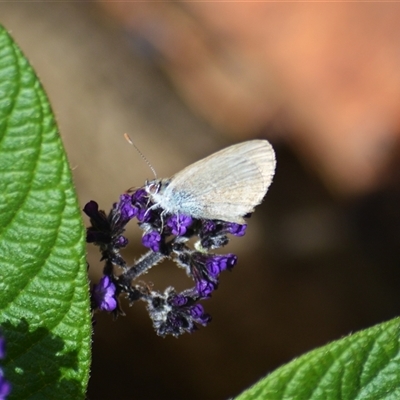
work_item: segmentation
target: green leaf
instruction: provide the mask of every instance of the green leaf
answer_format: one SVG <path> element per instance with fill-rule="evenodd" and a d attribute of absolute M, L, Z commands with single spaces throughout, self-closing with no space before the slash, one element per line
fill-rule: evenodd
<path fill-rule="evenodd" d="M 308 353 L 275 371 L 239 396 L 236 400 L 263 399 L 270 399 L 277 400 L 281 399 L 302 400 L 308 399 L 335 400 L 356 400 L 400 399 L 400 356 L 399 352 L 400 336 L 400 319 L 398 318 L 381 324 L 334 342 Z"/>
<path fill-rule="evenodd" d="M 49 102 L 42 87 L 30 65 L 4 28 L 0 28 L 0 263 L 0 325 L 7 342 L 7 358 L 0 363 L 4 367 L 6 379 L 12 383 L 11 399 L 77 399 L 84 398 L 89 374 L 91 327 L 88 290 L 87 269 L 85 258 L 85 234 L 68 163 Z"/>

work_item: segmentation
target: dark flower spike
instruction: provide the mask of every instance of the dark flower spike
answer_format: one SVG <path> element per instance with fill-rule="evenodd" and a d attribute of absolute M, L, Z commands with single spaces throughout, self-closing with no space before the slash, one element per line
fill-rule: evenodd
<path fill-rule="evenodd" d="M 237 263 L 237 257 L 232 254 L 221 255 L 209 253 L 213 250 L 225 246 L 229 240 L 228 235 L 243 236 L 247 226 L 218 220 L 197 219 L 184 214 L 170 215 L 150 201 L 149 195 L 144 188 L 139 188 L 130 193 L 123 194 L 107 216 L 93 200 L 85 206 L 84 211 L 90 218 L 91 225 L 87 230 L 87 241 L 99 245 L 104 262 L 104 276 L 92 291 L 92 308 L 111 312 L 115 315 L 124 314 L 117 299 L 124 293 L 131 303 L 141 300 L 146 302 L 148 311 L 156 331 L 160 336 L 171 335 L 176 337 L 186 332 L 192 332 L 198 329 L 198 325 L 207 325 L 211 319 L 198 302 L 211 296 L 218 287 L 220 272 L 231 268 Z M 144 283 L 134 284 L 134 281 L 165 258 L 173 259 L 194 281 L 194 286 L 178 294 L 171 286 L 163 293 L 153 290 Z M 128 241 L 123 235 L 127 223 L 133 219 L 137 219 L 139 227 L 143 230 L 142 244 L 150 250 L 132 265 L 128 267 L 119 250 L 127 245 Z M 193 248 L 189 241 L 193 237 L 198 239 Z M 117 274 L 116 267 L 122 268 L 122 273 Z"/>
<path fill-rule="evenodd" d="M 89 217 L 91 222 L 92 226 L 87 229 L 87 239 L 86 239 L 88 243 L 109 243 L 111 239 L 111 231 L 109 222 L 107 217 L 104 211 L 98 209 L 98 204 L 93 201 L 89 201 L 85 206 L 83 210 Z"/>
<path fill-rule="evenodd" d="M 89 217 L 91 219 L 92 225 L 96 223 L 96 221 L 99 216 L 99 214 L 104 215 L 104 216 L 106 220 L 106 217 L 104 211 L 99 211 L 99 209 L 98 205 L 95 201 L 91 200 L 84 206 L 83 210 Z M 102 219 L 101 217 L 100 220 Z"/>
<path fill-rule="evenodd" d="M 99 246 L 102 254 L 102 260 L 108 260 L 120 267 L 125 268 L 126 264 L 120 254 L 120 249 L 125 247 L 128 243 L 127 238 L 122 235 L 125 230 L 126 224 L 133 218 L 137 216 L 140 210 L 132 205 L 131 195 L 127 194 L 120 195 L 120 201 L 114 204 L 112 209 L 108 216 L 103 211 L 98 209 L 97 203 L 93 201 L 88 202 L 83 210 L 90 218 L 91 225 L 87 230 L 87 242 L 95 244 Z"/>
<path fill-rule="evenodd" d="M 201 305 L 195 303 L 197 298 L 184 293 L 176 294 L 174 288 L 170 287 L 163 293 L 155 292 L 151 292 L 146 299 L 147 303 L 147 307 L 154 326 L 157 332 L 160 336 L 172 335 L 177 337 L 186 332 L 190 333 L 198 329 L 197 324 L 206 325 L 210 322 L 211 318 L 204 310 Z"/>

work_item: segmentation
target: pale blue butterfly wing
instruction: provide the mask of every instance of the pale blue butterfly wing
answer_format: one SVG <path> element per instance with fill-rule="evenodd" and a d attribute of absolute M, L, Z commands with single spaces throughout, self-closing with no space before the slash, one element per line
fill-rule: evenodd
<path fill-rule="evenodd" d="M 275 169 L 275 154 L 271 145 L 265 140 L 252 140 L 231 146 L 215 153 L 185 168 L 170 179 L 164 181 L 169 183 L 157 196 L 156 202 L 168 212 L 190 215 L 195 218 L 218 219 L 231 222 L 244 223 L 243 216 L 253 211 L 255 206 L 261 203 L 272 181 Z"/>

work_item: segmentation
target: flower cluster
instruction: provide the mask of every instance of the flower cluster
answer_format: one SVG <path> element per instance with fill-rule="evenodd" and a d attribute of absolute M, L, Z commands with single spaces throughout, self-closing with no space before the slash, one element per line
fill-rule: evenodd
<path fill-rule="evenodd" d="M 171 215 L 153 204 L 147 192 L 143 187 L 130 193 L 126 193 L 120 196 L 119 202 L 115 203 L 108 215 L 98 207 L 97 202 L 91 201 L 84 206 L 84 212 L 89 216 L 91 225 L 87 230 L 87 242 L 99 246 L 102 256 L 101 260 L 105 262 L 103 278 L 92 288 L 92 308 L 112 312 L 116 315 L 123 313 L 118 300 L 121 294 L 125 294 L 131 303 L 138 300 L 145 302 L 156 331 L 160 336 L 171 335 L 176 337 L 186 332 L 193 332 L 200 325 L 206 325 L 212 319 L 204 310 L 199 301 L 209 298 L 218 287 L 220 272 L 234 268 L 238 258 L 233 254 L 216 255 L 212 251 L 226 245 L 229 240 L 227 235 L 243 236 L 247 226 L 218 220 L 196 219 L 188 215 Z M 167 258 L 172 259 L 194 281 L 194 286 L 180 293 L 170 286 L 162 293 L 154 290 L 142 282 L 136 284 L 137 278 L 145 273 L 152 267 Z M 137 219 L 139 227 L 143 230 L 142 244 L 150 250 L 131 266 L 128 267 L 119 250 L 127 245 L 128 241 L 123 235 L 126 225 L 133 218 Z M 189 239 L 198 237 L 197 241 L 193 246 L 189 246 Z"/>
<path fill-rule="evenodd" d="M 4 374 L 2 369 L 0 367 L 0 400 L 5 400 L 10 393 L 11 391 L 11 384 L 4 378 Z M 6 354 L 5 347 L 5 340 L 3 336 L 0 336 L 0 359 L 4 359 Z"/>

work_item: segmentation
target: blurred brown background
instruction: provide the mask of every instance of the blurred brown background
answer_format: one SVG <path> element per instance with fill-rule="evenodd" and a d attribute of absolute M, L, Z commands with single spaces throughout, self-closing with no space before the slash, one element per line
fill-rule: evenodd
<path fill-rule="evenodd" d="M 268 138 L 276 148 L 278 165 L 275 179 L 266 198 L 249 223 L 248 235 L 232 241 L 225 250 L 239 254 L 239 263 L 233 272 L 222 274 L 220 289 L 204 305 L 214 322 L 192 335 L 163 339 L 156 336 L 141 302 L 125 309 L 129 315 L 114 322 L 109 315 L 98 315 L 93 340 L 93 364 L 88 399 L 224 399 L 239 393 L 269 371 L 311 349 L 399 314 L 400 300 L 399 291 L 400 185 L 398 173 L 400 120 L 400 4 L 390 3 L 136 3 L 111 2 L 91 3 L 0 3 L 0 22 L 12 33 L 39 75 L 54 107 L 73 171 L 81 206 L 93 198 L 106 210 L 126 188 L 140 185 L 152 174 L 144 162 L 122 138 L 127 131 L 161 176 L 169 176 L 196 160 L 228 144 L 255 137 Z M 182 290 L 189 284 L 182 271 L 171 265 L 161 264 L 145 277 L 160 289 L 173 284 Z M 132 244 L 126 258 L 134 260 L 145 250 L 140 244 L 140 232 L 132 225 L 128 234 Z M 98 254 L 89 248 L 90 276 L 96 281 L 102 272 Z"/>

